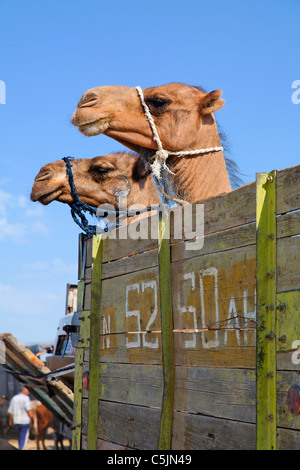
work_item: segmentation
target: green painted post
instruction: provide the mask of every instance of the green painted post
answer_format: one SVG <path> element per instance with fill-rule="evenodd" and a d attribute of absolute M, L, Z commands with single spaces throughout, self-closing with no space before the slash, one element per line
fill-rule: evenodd
<path fill-rule="evenodd" d="M 160 431 L 158 445 L 158 450 L 167 450 L 171 449 L 172 439 L 173 414 L 174 406 L 175 367 L 174 362 L 173 319 L 171 281 L 170 263 L 171 265 L 170 254 L 170 215 L 168 210 L 163 210 L 159 220 L 159 274 L 160 296 L 161 327 L 162 343 L 163 381 L 164 386 L 162 403 Z"/>
<path fill-rule="evenodd" d="M 100 322 L 101 314 L 100 310 L 101 304 L 101 288 L 102 284 L 101 280 L 102 272 L 102 247 L 103 241 L 101 236 L 93 236 L 92 255 L 92 280 L 91 301 L 90 324 L 90 351 L 89 374 L 88 399 L 88 420 L 87 443 L 87 450 L 96 450 L 97 445 L 97 441 L 99 397 L 99 374 L 100 352 Z"/>
<path fill-rule="evenodd" d="M 256 354 L 257 392 L 257 450 L 276 450 L 276 444 L 276 319 L 276 171 L 267 174 L 263 173 L 257 175 L 256 196 L 256 234 L 257 266 L 256 270 L 257 288 L 257 349 Z"/>

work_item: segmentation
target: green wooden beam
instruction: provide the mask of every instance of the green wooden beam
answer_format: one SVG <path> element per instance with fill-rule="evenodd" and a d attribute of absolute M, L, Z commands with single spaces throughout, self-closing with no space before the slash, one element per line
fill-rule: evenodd
<path fill-rule="evenodd" d="M 256 192 L 256 223 L 257 253 L 256 268 L 257 290 L 257 341 L 256 361 L 257 383 L 257 450 L 276 450 L 276 444 L 276 320 L 276 171 L 269 173 L 261 173 L 257 175 Z"/>
<path fill-rule="evenodd" d="M 90 327 L 90 351 L 89 374 L 88 399 L 88 420 L 87 443 L 87 450 L 95 450 L 97 446 L 98 414 L 99 386 L 99 373 L 100 351 L 100 344 L 101 294 L 102 280 L 101 282 L 102 270 L 102 255 L 103 241 L 101 236 L 93 236 L 92 255 L 92 277 L 91 300 Z"/>
<path fill-rule="evenodd" d="M 160 432 L 158 442 L 158 450 L 167 450 L 171 449 L 173 420 L 174 402 L 175 371 L 174 360 L 173 322 L 172 297 L 171 285 L 170 258 L 170 214 L 168 210 L 163 210 L 159 220 L 159 274 L 160 296 L 161 327 L 162 343 L 163 381 L 164 386 L 161 413 Z"/>
<path fill-rule="evenodd" d="M 81 433 L 82 411 L 82 382 L 83 366 L 83 362 L 84 348 L 76 348 L 75 353 L 75 362 L 74 385 L 74 410 L 72 432 L 72 450 L 81 450 Z"/>

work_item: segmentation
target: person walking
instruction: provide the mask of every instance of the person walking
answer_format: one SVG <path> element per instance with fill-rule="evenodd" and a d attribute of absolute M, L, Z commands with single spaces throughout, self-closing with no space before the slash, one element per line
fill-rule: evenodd
<path fill-rule="evenodd" d="M 20 392 L 12 398 L 8 408 L 9 418 L 9 426 L 15 426 L 18 432 L 19 440 L 19 450 L 24 450 L 28 439 L 30 423 L 32 416 L 31 402 L 29 396 L 29 392 L 27 388 L 23 386 Z"/>

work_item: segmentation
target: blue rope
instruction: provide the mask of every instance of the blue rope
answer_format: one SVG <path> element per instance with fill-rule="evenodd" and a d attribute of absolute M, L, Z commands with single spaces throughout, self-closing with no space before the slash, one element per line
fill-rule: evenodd
<path fill-rule="evenodd" d="M 117 210 L 114 211 L 107 209 L 104 210 L 104 215 L 102 216 L 97 215 L 97 208 L 88 204 L 82 203 L 79 198 L 77 192 L 74 182 L 72 170 L 72 166 L 69 160 L 74 158 L 69 156 L 61 158 L 66 164 L 68 177 L 72 195 L 74 202 L 69 204 L 71 210 L 71 214 L 76 224 L 87 234 L 88 238 L 90 238 L 97 233 L 103 233 L 109 231 L 109 226 L 105 218 L 108 214 L 114 214 L 118 216 L 122 214 L 132 215 L 136 215 L 139 213 L 150 211 L 152 207 L 148 207 L 144 209 L 130 210 L 132 211 L 124 210 L 125 211 Z M 104 229 L 97 229 L 97 225 L 90 225 L 86 217 L 83 212 L 88 212 L 92 215 L 96 216 L 104 221 L 105 225 Z M 120 224 L 116 224 L 115 227 L 116 228 L 120 227 Z"/>

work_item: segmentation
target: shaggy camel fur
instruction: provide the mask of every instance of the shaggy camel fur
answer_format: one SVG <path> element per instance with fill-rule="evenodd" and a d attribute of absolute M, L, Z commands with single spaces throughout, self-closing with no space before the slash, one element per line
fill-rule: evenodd
<path fill-rule="evenodd" d="M 218 90 L 207 93 L 199 88 L 179 83 L 174 83 L 166 85 L 148 88 L 143 90 L 143 97 L 153 119 L 164 150 L 173 152 L 190 151 L 220 147 L 221 143 L 216 122 L 213 113 L 223 107 L 224 100 L 220 98 L 222 92 Z M 85 136 L 92 136 L 103 133 L 138 153 L 147 161 L 152 163 L 158 146 L 153 137 L 153 131 L 146 116 L 137 88 L 118 86 L 101 86 L 87 90 L 79 101 L 76 109 L 72 116 L 71 121 Z M 180 156 L 170 155 L 167 160 L 167 165 L 173 174 L 170 178 L 173 189 L 179 196 L 190 203 L 202 200 L 231 191 L 231 187 L 224 156 L 222 151 L 209 151 L 203 154 Z M 148 172 L 152 168 L 148 164 Z"/>

